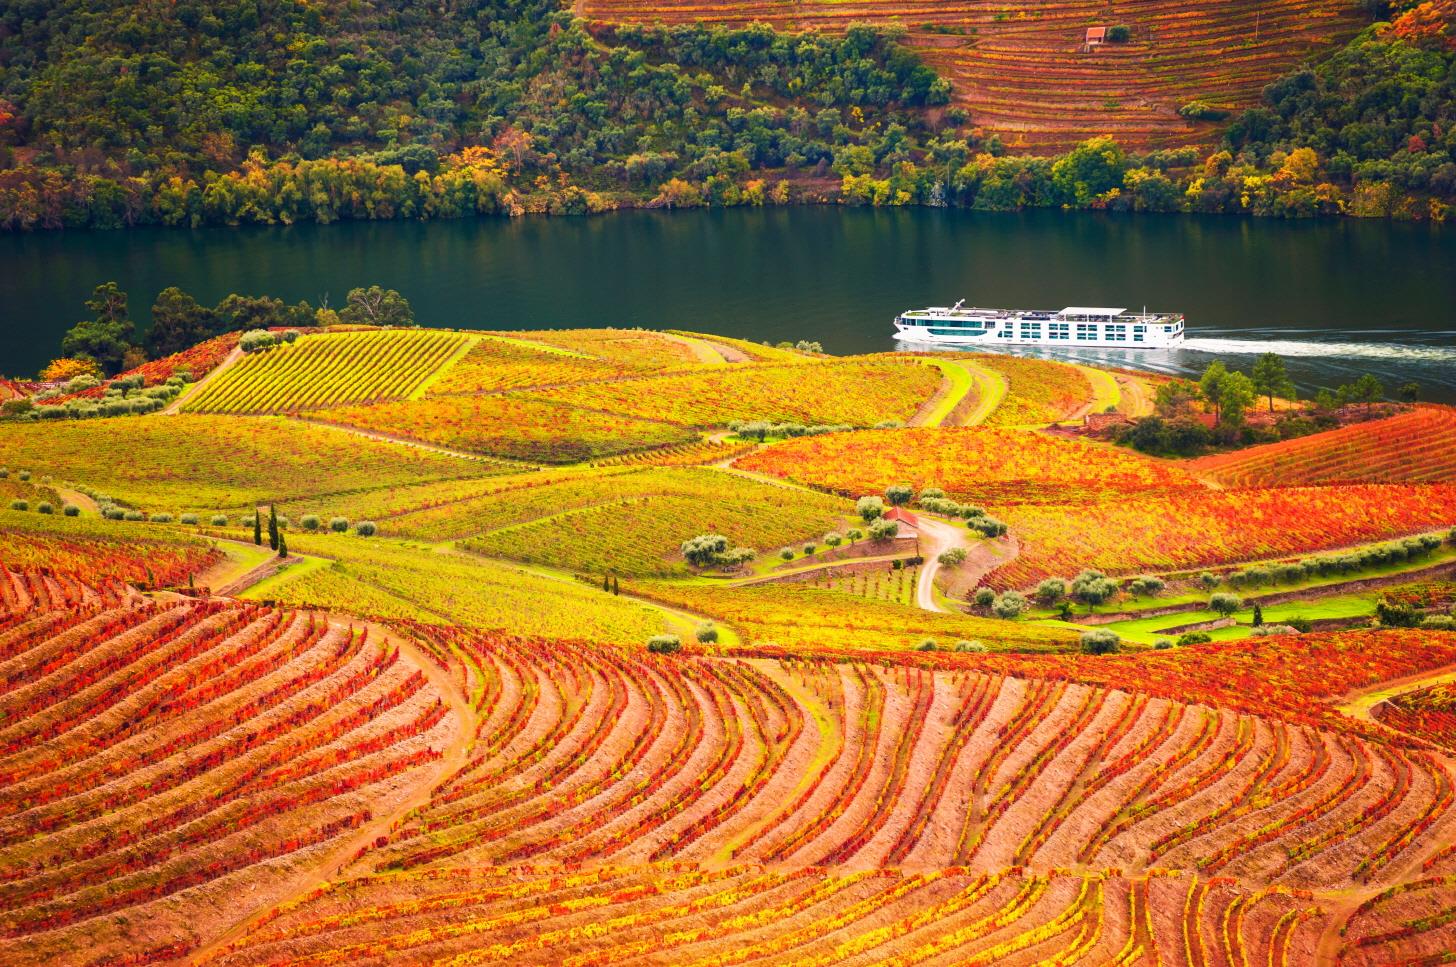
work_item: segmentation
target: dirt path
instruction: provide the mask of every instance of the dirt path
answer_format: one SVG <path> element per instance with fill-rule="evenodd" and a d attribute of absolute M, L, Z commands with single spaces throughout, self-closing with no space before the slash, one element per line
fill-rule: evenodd
<path fill-rule="evenodd" d="M 90 497 L 74 489 L 53 485 L 54 489 L 64 502 L 72 504 L 78 507 L 84 512 L 99 514 L 100 508 L 96 501 Z"/>
<path fill-rule="evenodd" d="M 198 394 L 203 388 L 216 379 L 225 371 L 242 359 L 244 355 L 240 345 L 234 348 L 214 369 L 200 380 L 192 384 L 169 405 L 163 410 L 161 415 L 174 415 L 181 412 L 180 407 L 188 399 Z"/>
<path fill-rule="evenodd" d="M 1071 364 L 1085 376 L 1092 390 L 1092 398 L 1077 408 L 1060 422 L 1080 421 L 1089 414 L 1106 412 L 1110 409 L 1119 409 L 1122 405 L 1121 385 L 1110 372 L 1079 364 Z"/>
<path fill-rule="evenodd" d="M 1154 413 L 1153 397 L 1146 382 L 1130 374 L 1117 373 L 1113 375 L 1122 393 L 1122 400 L 1118 408 L 1119 412 L 1127 416 L 1135 418 L 1148 416 Z"/>
<path fill-rule="evenodd" d="M 268 906 L 250 911 L 231 926 L 185 959 L 190 964 L 204 963 L 225 952 L 227 945 L 241 938 L 274 909 L 284 906 L 332 880 L 337 879 L 376 838 L 389 833 L 396 821 L 428 803 L 436 786 L 466 764 L 473 740 L 475 711 L 467 695 L 457 689 L 449 673 L 412 644 L 379 625 L 364 623 L 375 643 L 389 641 L 397 646 L 401 654 L 424 674 L 439 695 L 448 702 L 459 724 L 445 747 L 437 768 L 417 781 L 413 790 L 386 813 L 377 816 L 336 845 L 316 864 L 291 878 L 284 895 Z M 339 628 L 360 627 L 359 623 L 332 618 L 329 622 Z"/>
<path fill-rule="evenodd" d="M 661 337 L 685 346 L 691 350 L 698 361 L 708 365 L 717 366 L 749 361 L 748 356 L 741 351 L 700 337 L 661 332 Z"/>
<path fill-rule="evenodd" d="M 1456 681 L 1456 665 L 1447 665 L 1439 668 L 1383 682 L 1348 693 L 1336 709 L 1342 713 L 1356 719 L 1391 729 L 1372 715 L 1375 708 L 1386 701 L 1431 686 Z"/>
<path fill-rule="evenodd" d="M 920 553 L 925 562 L 921 565 L 916 592 L 916 605 L 923 610 L 935 612 L 949 612 L 936 599 L 935 578 L 942 566 L 938 557 L 944 552 L 953 548 L 967 548 L 970 542 L 968 529 L 944 521 L 922 515 L 919 518 Z"/>

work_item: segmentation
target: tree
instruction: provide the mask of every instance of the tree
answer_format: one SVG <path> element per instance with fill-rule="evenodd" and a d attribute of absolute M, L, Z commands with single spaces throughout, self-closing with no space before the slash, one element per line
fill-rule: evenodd
<path fill-rule="evenodd" d="M 1209 598 L 1209 609 L 1224 617 L 1228 617 L 1242 608 L 1242 601 L 1238 594 L 1223 592 L 1214 594 Z"/>
<path fill-rule="evenodd" d="M 280 533 L 277 550 L 277 556 L 280 558 L 287 558 L 289 554 L 286 541 L 286 534 Z"/>
<path fill-rule="evenodd" d="M 1127 585 L 1128 590 L 1136 598 L 1146 595 L 1151 596 L 1157 596 L 1165 588 L 1165 582 L 1156 576 L 1144 575 L 1132 579 Z"/>
<path fill-rule="evenodd" d="M 1034 596 L 1039 602 L 1046 606 L 1054 605 L 1067 594 L 1067 584 L 1063 579 L 1054 577 L 1042 580 L 1035 589 Z"/>
<path fill-rule="evenodd" d="M 1352 402 L 1364 403 L 1368 407 L 1381 400 L 1384 396 L 1384 387 L 1382 382 L 1372 374 L 1366 372 L 1355 382 L 1351 396 Z"/>
<path fill-rule="evenodd" d="M 1256 603 L 1253 606 L 1251 624 L 1254 628 L 1262 626 L 1264 622 L 1262 608 L 1260 604 Z"/>
<path fill-rule="evenodd" d="M 909 503 L 914 495 L 914 491 L 909 485 L 893 485 L 887 488 L 885 492 L 885 498 L 892 506 L 902 506 Z"/>
<path fill-rule="evenodd" d="M 1418 382 L 1412 381 L 1408 381 L 1398 386 L 1395 391 L 1397 398 L 1401 401 L 1407 403 L 1414 403 L 1419 400 L 1421 393 L 1421 386 Z"/>
<path fill-rule="evenodd" d="M 647 643 L 647 648 L 650 653 L 669 655 L 679 653 L 682 647 L 680 638 L 676 635 L 665 634 L 653 636 Z"/>
<path fill-rule="evenodd" d="M 1254 384 L 1246 374 L 1237 371 L 1224 374 L 1219 381 L 1218 394 L 1220 415 L 1219 422 L 1225 426 L 1238 426 L 1243 424 L 1246 410 L 1257 399 Z"/>
<path fill-rule="evenodd" d="M 1082 652 L 1086 654 L 1099 655 L 1117 652 L 1120 648 L 1120 637 L 1114 632 L 1107 629 L 1094 629 L 1081 633 L 1079 644 Z"/>
<path fill-rule="evenodd" d="M 877 496 L 863 496 L 856 502 L 856 511 L 865 522 L 869 523 L 883 517 L 885 510 L 884 501 Z"/>
<path fill-rule="evenodd" d="M 413 312 L 407 300 L 394 290 L 386 290 L 377 285 L 366 288 L 355 288 L 348 293 L 345 307 L 338 312 L 342 322 L 355 325 L 392 326 L 408 326 L 414 324 Z"/>
<path fill-rule="evenodd" d="M 887 542 L 895 538 L 898 534 L 899 525 L 897 521 L 890 520 L 876 519 L 869 525 L 868 532 L 869 538 L 876 543 Z"/>
<path fill-rule="evenodd" d="M 1259 394 L 1268 397 L 1269 412 L 1274 411 L 1274 401 L 1276 396 L 1290 398 L 1294 395 L 1295 389 L 1288 375 L 1284 360 L 1277 354 L 1270 351 L 1260 356 L 1252 370 L 1252 385 Z"/>
<path fill-rule="evenodd" d="M 195 298 L 176 287 L 169 287 L 160 292 L 151 308 L 152 325 L 147 335 L 147 345 L 154 356 L 161 357 L 177 353 L 209 338 L 216 325 L 216 317 L 213 311 L 199 304 Z"/>
<path fill-rule="evenodd" d="M 1052 183 L 1062 201 L 1067 205 L 1085 206 L 1095 198 L 1123 185 L 1128 163 L 1125 153 L 1112 137 L 1103 136 L 1084 141 L 1056 160 L 1051 167 Z"/>
<path fill-rule="evenodd" d="M 94 314 L 94 318 L 77 323 L 64 337 L 61 344 L 63 353 L 69 356 L 85 356 L 95 360 L 107 375 L 114 375 L 123 370 L 126 351 L 132 347 L 131 341 L 135 326 L 129 318 L 126 293 L 120 290 L 115 282 L 108 282 L 96 287 L 91 298 L 84 303 Z"/>
<path fill-rule="evenodd" d="M 1100 572 L 1092 570 L 1085 570 L 1077 575 L 1072 582 L 1070 593 L 1072 598 L 1087 605 L 1089 613 L 1097 606 L 1111 599 L 1117 590 L 1117 584 Z"/>
<path fill-rule="evenodd" d="M 261 517 L 255 507 L 253 518 L 253 538 L 255 545 L 261 546 L 262 542 L 261 529 Z"/>
<path fill-rule="evenodd" d="M 67 382 L 78 377 L 88 377 L 99 381 L 102 375 L 101 371 L 95 360 L 88 357 L 63 357 L 51 361 L 39 375 L 42 382 Z"/>
<path fill-rule="evenodd" d="M 720 555 L 728 550 L 729 543 L 725 535 L 705 534 L 692 538 L 681 545 L 682 554 L 689 564 L 699 568 L 708 567 L 718 562 Z"/>
<path fill-rule="evenodd" d="M 1187 415 L 1199 397 L 1199 390 L 1196 385 L 1186 380 L 1172 380 L 1161 385 L 1155 390 L 1154 407 L 1156 415 L 1165 419 L 1173 419 Z"/>
<path fill-rule="evenodd" d="M 1023 595 L 1013 590 L 1008 590 L 995 599 L 991 606 L 991 610 L 997 617 L 1007 620 L 1012 620 L 1024 613 L 1029 608 L 1029 603 Z"/>
<path fill-rule="evenodd" d="M 280 534 L 276 510 L 276 506 L 270 504 L 270 515 L 268 527 L 269 544 L 272 549 L 277 550 L 279 545 L 279 536 Z"/>
<path fill-rule="evenodd" d="M 1222 382 L 1228 371 L 1223 362 L 1216 360 L 1206 368 L 1199 381 L 1199 388 L 1204 400 L 1213 407 L 1216 421 L 1221 418 L 1221 411 L 1220 406 L 1222 387 Z"/>

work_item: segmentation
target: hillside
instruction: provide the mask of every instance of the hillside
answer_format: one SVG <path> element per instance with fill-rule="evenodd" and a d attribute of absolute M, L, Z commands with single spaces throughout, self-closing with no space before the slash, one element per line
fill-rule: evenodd
<path fill-rule="evenodd" d="M 1281 0 L 1275 3 L 1231 3 L 1221 0 L 1169 3 L 1159 0 L 1126 0 L 1115 4 L 1041 1 L 1011 5 L 985 0 L 930 4 L 889 0 L 813 0 L 791 3 L 703 3 L 696 0 L 583 0 L 584 15 L 608 21 L 642 23 L 766 23 L 783 30 L 839 32 L 858 22 L 906 29 L 905 43 L 953 84 L 953 102 L 967 110 L 973 122 L 1017 153 L 1058 154 L 1093 136 L 1112 135 L 1127 148 L 1140 150 L 1215 143 L 1221 131 L 1217 123 L 1186 120 L 1177 111 L 1195 100 L 1230 114 L 1257 105 L 1264 86 L 1298 65 L 1349 40 L 1366 21 L 1354 0 Z M 1117 25 L 1130 27 L 1131 41 L 1086 49 L 1086 30 Z"/>
<path fill-rule="evenodd" d="M 68 403 L 0 414 L 0 962 L 65 964 L 545 964 L 1307 964 L 1419 962 L 1456 944 L 1456 744 L 1451 683 L 1456 675 L 1456 486 L 1436 470 L 1406 473 L 1391 440 L 1440 454 L 1453 410 L 1432 405 L 1216 460 L 1167 461 L 1069 435 L 1083 413 L 1144 410 L 1151 390 L 1134 374 L 1009 356 L 882 354 L 845 358 L 688 332 L 594 329 L 510 333 L 379 327 L 243 339 L 200 381 L 176 376 L 162 405 L 106 416 L 129 376 Z"/>

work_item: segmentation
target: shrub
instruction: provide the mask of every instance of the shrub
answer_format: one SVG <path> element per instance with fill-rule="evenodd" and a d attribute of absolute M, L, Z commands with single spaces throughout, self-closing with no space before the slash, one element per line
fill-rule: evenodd
<path fill-rule="evenodd" d="M 343 517 L 335 517 L 330 520 L 329 528 L 332 532 L 339 533 L 347 532 L 349 528 L 349 521 Z"/>
<path fill-rule="evenodd" d="M 1271 625 L 1263 625 L 1252 630 L 1251 635 L 1262 637 L 1280 635 L 1295 634 L 1299 633 L 1298 629 L 1286 624 L 1275 624 Z"/>
<path fill-rule="evenodd" d="M 979 531 L 984 537 L 993 538 L 1005 535 L 1008 529 L 1006 524 L 995 518 L 982 515 L 967 518 L 967 524 L 968 528 Z"/>
<path fill-rule="evenodd" d="M 265 329 L 258 329 L 245 332 L 239 341 L 239 345 L 243 352 L 249 353 L 268 348 L 275 345 L 277 341 L 273 334 Z"/>
<path fill-rule="evenodd" d="M 810 542 L 803 545 L 803 552 L 806 556 L 813 555 L 818 549 L 817 544 Z"/>
<path fill-rule="evenodd" d="M 1207 643 L 1212 641 L 1211 636 L 1205 632 L 1197 631 L 1183 633 L 1179 636 L 1176 643 L 1180 646 L 1184 646 Z"/>
<path fill-rule="evenodd" d="M 31 478 L 31 472 L 27 470 L 21 470 L 18 474 L 18 479 L 23 482 L 28 482 Z"/>
<path fill-rule="evenodd" d="M 37 505 L 36 509 L 38 513 L 43 514 L 50 515 L 54 513 L 54 508 L 52 504 L 48 502 L 41 502 Z"/>
<path fill-rule="evenodd" d="M 80 508 L 73 504 L 64 504 L 62 508 L 62 514 L 67 517 L 78 517 L 80 514 Z"/>
<path fill-rule="evenodd" d="M 937 651 L 938 647 L 936 641 L 932 638 L 925 638 L 916 647 L 916 651 L 927 652 Z"/>
<path fill-rule="evenodd" d="M 155 513 L 150 516 L 150 521 L 154 523 L 165 524 L 169 524 L 173 522 L 173 516 L 168 513 Z"/>
<path fill-rule="evenodd" d="M 973 595 L 973 601 L 976 606 L 984 608 L 991 606 L 996 598 L 996 594 L 991 588 L 985 587 L 979 587 Z"/>
<path fill-rule="evenodd" d="M 779 555 L 782 560 L 787 561 L 793 560 L 795 553 L 792 548 L 785 547 L 780 550 Z"/>
<path fill-rule="evenodd" d="M 712 621 L 707 621 L 697 626 L 695 633 L 695 637 L 700 643 L 707 644 L 718 642 L 719 637 L 719 632 L 715 625 Z"/>
<path fill-rule="evenodd" d="M 1229 111 L 1214 106 L 1202 100 L 1193 100 L 1180 107 L 1178 112 L 1181 117 L 1190 120 L 1198 120 L 1219 121 L 1227 119 L 1229 115 Z"/>
<path fill-rule="evenodd" d="M 1080 647 L 1083 653 L 1097 655 L 1114 653 L 1120 650 L 1120 638 L 1116 633 L 1106 629 L 1094 629 L 1083 632 L 1080 637 Z"/>
<path fill-rule="evenodd" d="M 1174 647 L 1174 641 L 1167 639 L 1157 639 L 1154 644 L 1154 648 L 1157 650 L 1167 650 Z"/>
<path fill-rule="evenodd" d="M 954 567 L 958 566 L 964 562 L 967 556 L 964 548 L 954 547 L 942 552 L 937 559 L 942 566 L 949 567 Z"/>
<path fill-rule="evenodd" d="M 1211 590 L 1216 587 L 1222 582 L 1220 577 L 1210 572 L 1205 571 L 1200 574 L 1198 578 L 1199 583 L 1205 590 Z"/>
<path fill-rule="evenodd" d="M 675 635 L 663 634 L 651 637 L 647 644 L 648 652 L 668 655 L 680 652 L 682 647 L 679 637 Z"/>
<path fill-rule="evenodd" d="M 186 513 L 181 515 L 179 519 L 181 524 L 188 525 L 197 525 L 199 522 L 199 516 L 194 513 Z"/>
<path fill-rule="evenodd" d="M 10 506 L 10 510 L 21 511 L 29 511 L 29 501 L 22 499 L 16 499 L 11 501 Z"/>
<path fill-rule="evenodd" d="M 210 524 L 215 527 L 226 527 L 230 521 L 226 515 L 214 515 L 210 520 Z"/>
<path fill-rule="evenodd" d="M 367 537 L 374 536 L 377 532 L 377 526 L 373 521 L 365 520 L 358 523 L 355 527 L 355 531 L 358 536 Z"/>
<path fill-rule="evenodd" d="M 306 531 L 315 532 L 320 528 L 320 518 L 312 513 L 301 517 L 301 525 Z"/>
<path fill-rule="evenodd" d="M 143 512 L 136 510 L 128 510 L 123 512 L 121 519 L 131 522 L 139 522 L 147 520 L 146 516 Z"/>
<path fill-rule="evenodd" d="M 1208 605 L 1209 609 L 1225 617 L 1237 612 L 1242 607 L 1243 603 L 1239 595 L 1225 592 L 1215 594 L 1210 597 Z"/>
<path fill-rule="evenodd" d="M 8 479 L 10 472 L 8 468 L 0 467 L 0 479 Z M 1456 543 L 1456 528 L 1453 528 L 1451 536 L 1453 543 Z"/>
<path fill-rule="evenodd" d="M 1456 617 L 1449 615 L 1432 615 L 1424 618 L 1421 622 L 1420 627 L 1435 630 L 1456 630 Z"/>
<path fill-rule="evenodd" d="M 856 512 L 867 524 L 882 517 L 885 511 L 884 501 L 879 496 L 864 496 L 859 498 L 856 504 Z"/>
<path fill-rule="evenodd" d="M 1123 24 L 1110 26 L 1106 32 L 1106 40 L 1111 43 L 1127 43 L 1131 38 L 1132 32 L 1130 26 Z"/>
<path fill-rule="evenodd" d="M 937 499 L 942 499 L 946 497 L 944 489 L 936 487 L 932 487 L 923 489 L 920 495 L 920 500 L 922 503 L 927 500 Z"/>
<path fill-rule="evenodd" d="M 978 640 L 960 640 L 955 643 L 953 650 L 959 653 L 983 653 L 989 650 L 986 645 Z"/>

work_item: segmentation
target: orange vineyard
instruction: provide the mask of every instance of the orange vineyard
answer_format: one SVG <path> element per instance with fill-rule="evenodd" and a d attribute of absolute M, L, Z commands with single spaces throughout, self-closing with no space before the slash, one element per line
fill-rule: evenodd
<path fill-rule="evenodd" d="M 924 963 L 1161 962 L 1301 963 L 1316 955 L 1356 898 L 1366 898 L 1345 941 L 1366 956 L 1449 938 L 1441 917 L 1411 927 L 1404 911 L 1441 882 L 1397 894 L 1450 837 L 1452 766 L 1420 742 L 1390 742 L 1382 733 L 1213 707 L 1037 674 L 1033 657 L 1017 672 L 796 658 L 675 657 L 412 625 L 368 630 L 320 615 L 189 599 L 155 603 L 42 575 L 5 572 L 0 583 L 0 685 L 7 699 L 0 749 L 1 930 L 11 953 L 67 962 L 375 963 L 420 962 Z M 1425 661 L 1445 660 L 1445 638 Z"/>
<path fill-rule="evenodd" d="M 738 25 L 761 22 L 782 30 L 843 30 L 856 21 L 907 29 L 906 43 L 953 85 L 953 101 L 969 110 L 972 123 L 998 134 L 1012 150 L 1053 154 L 1090 137 L 1110 134 L 1126 145 L 1147 148 L 1213 141 L 1214 127 L 1183 120 L 1177 109 L 1195 100 L 1230 109 L 1255 105 L 1264 86 L 1314 54 L 1354 36 L 1361 23 L 1358 5 L 1334 0 L 1280 0 L 1267 4 L 1198 0 L 1176 4 L 1161 0 L 1127 0 L 1113 5 L 1063 0 L 1009 5 L 980 0 L 930 4 L 885 0 L 713 3 L 696 0 L 586 0 L 577 8 L 587 17 L 607 21 L 646 24 L 704 22 Z M 1130 42 L 1086 46 L 1089 27 L 1129 26 Z"/>

